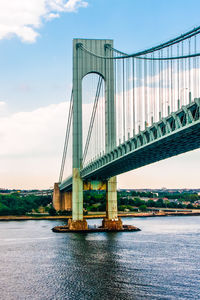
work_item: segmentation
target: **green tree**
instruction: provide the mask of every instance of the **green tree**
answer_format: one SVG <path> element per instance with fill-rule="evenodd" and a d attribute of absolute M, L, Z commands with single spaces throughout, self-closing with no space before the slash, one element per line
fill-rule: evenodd
<path fill-rule="evenodd" d="M 155 207 L 156 205 L 156 203 L 152 200 L 148 200 L 147 203 L 147 207 Z"/>
<path fill-rule="evenodd" d="M 49 209 L 49 215 L 53 216 L 57 215 L 57 213 L 54 207 L 52 205 Z"/>
<path fill-rule="evenodd" d="M 194 208 L 192 204 L 189 204 L 185 207 L 188 209 L 193 209 Z"/>
<path fill-rule="evenodd" d="M 138 207 L 142 205 L 145 205 L 145 201 L 140 199 L 140 198 L 137 197 L 135 198 L 134 199 L 133 205 Z"/>
<path fill-rule="evenodd" d="M 140 205 L 139 208 L 139 210 L 143 212 L 147 210 L 147 206 L 143 204 L 144 205 Z"/>

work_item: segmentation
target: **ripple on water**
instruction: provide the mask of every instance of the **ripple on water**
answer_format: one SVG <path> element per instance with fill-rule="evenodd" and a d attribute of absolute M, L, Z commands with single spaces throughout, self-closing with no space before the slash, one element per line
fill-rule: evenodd
<path fill-rule="evenodd" d="M 127 218 L 123 221 L 143 229 L 139 232 L 102 233 L 84 234 L 61 234 L 52 232 L 51 228 L 57 225 L 62 225 L 63 221 L 1 222 L 0 233 L 0 275 L 1 299 L 9 300 L 22 299 L 76 299 L 184 299 L 200 299 L 199 289 L 200 283 L 200 246 L 199 242 L 200 228 L 200 217 L 159 217 L 157 218 Z M 99 225 L 102 220 L 90 220 L 89 223 Z"/>

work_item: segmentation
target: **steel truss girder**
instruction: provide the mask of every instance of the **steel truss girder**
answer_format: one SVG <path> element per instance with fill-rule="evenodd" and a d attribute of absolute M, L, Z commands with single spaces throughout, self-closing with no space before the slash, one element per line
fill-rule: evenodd
<path fill-rule="evenodd" d="M 196 98 L 193 102 L 164 118 L 128 140 L 104 155 L 93 161 L 81 170 L 81 177 L 84 179 L 107 179 L 111 177 L 163 159 L 198 148 L 200 147 L 200 98 Z M 69 178 L 60 184 L 60 189 L 71 189 L 71 179 Z"/>

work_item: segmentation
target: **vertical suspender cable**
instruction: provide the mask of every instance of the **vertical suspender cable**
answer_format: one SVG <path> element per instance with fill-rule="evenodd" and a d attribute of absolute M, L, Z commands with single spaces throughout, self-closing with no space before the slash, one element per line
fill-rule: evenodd
<path fill-rule="evenodd" d="M 156 61 L 154 62 L 153 60 L 153 70 L 152 68 L 153 76 L 152 78 L 153 82 L 153 119 L 155 123 L 156 121 L 156 107 L 157 101 L 156 97 L 157 99 L 156 94 L 156 78 L 155 71 L 156 65 Z M 153 59 L 154 57 L 154 52 L 152 55 Z"/>
<path fill-rule="evenodd" d="M 163 80 L 164 82 L 163 77 L 163 61 L 161 61 L 161 117 L 163 117 Z M 163 50 L 161 50 L 161 57 L 163 57 Z"/>
<path fill-rule="evenodd" d="M 151 69 L 151 100 L 150 104 L 151 116 L 151 126 L 153 123 L 153 62 L 154 64 L 153 60 L 150 61 Z M 153 54 L 151 54 L 151 58 L 153 58 Z"/>
<path fill-rule="evenodd" d="M 119 137 L 118 135 L 119 143 L 120 145 L 123 133 L 123 129 L 122 126 L 123 128 L 122 117 L 122 110 L 123 110 L 121 101 L 122 97 L 122 86 L 121 82 L 122 84 L 121 75 L 122 77 L 121 67 L 122 61 L 120 60 L 118 60 L 118 129 Z"/>
<path fill-rule="evenodd" d="M 124 71 L 125 73 L 124 58 L 122 64 L 123 76 L 122 74 L 123 78 L 122 82 L 123 84 L 122 88 L 123 90 L 122 94 L 123 96 L 123 141 L 125 141 L 125 130 L 126 132 L 125 123 L 125 80 Z"/>
<path fill-rule="evenodd" d="M 179 74 L 180 70 L 179 65 L 179 60 L 177 60 L 177 83 L 178 97 L 178 110 L 180 107 L 180 95 L 179 88 L 180 90 L 179 81 Z M 179 44 L 177 44 L 177 56 L 179 56 Z"/>
<path fill-rule="evenodd" d="M 141 130 L 142 118 L 142 99 L 143 101 L 142 92 L 142 60 L 139 60 L 139 130 Z"/>
<path fill-rule="evenodd" d="M 117 108 L 117 94 L 116 96 L 117 91 L 116 82 L 117 82 L 116 77 L 116 60 L 114 60 L 114 95 L 115 111 L 115 129 L 116 135 L 115 139 L 116 137 L 115 143 L 117 146 L 117 118 L 116 114 Z"/>
<path fill-rule="evenodd" d="M 133 91 L 132 92 L 132 109 L 133 117 L 132 115 L 133 123 L 133 137 L 135 134 L 135 60 L 136 59 L 132 58 L 132 78 L 133 76 L 132 82 L 133 86 L 132 87 Z"/>
<path fill-rule="evenodd" d="M 185 61 L 184 68 L 184 105 L 186 105 L 188 103 L 187 100 L 188 99 L 187 94 L 188 87 L 187 76 L 188 78 L 186 71 L 187 73 L 187 59 L 183 60 Z"/>
<path fill-rule="evenodd" d="M 170 97 L 169 93 L 170 83 L 170 77 L 169 70 L 170 72 L 169 67 L 169 60 L 167 60 L 167 114 L 171 113 L 170 112 Z M 167 55 L 169 58 L 169 46 L 167 49 Z"/>
<path fill-rule="evenodd" d="M 164 88 L 164 118 L 167 114 L 167 108 L 168 100 L 167 95 L 168 83 L 167 79 L 168 65 L 168 61 L 165 61 L 164 66 L 165 70 L 165 74 L 164 77 L 165 75 Z M 166 53 L 166 50 L 165 51 Z"/>
<path fill-rule="evenodd" d="M 130 64 L 129 60 L 131 59 L 127 58 L 126 61 L 126 90 L 127 98 L 126 96 L 127 102 L 127 126 L 128 138 L 130 135 L 130 98 L 129 83 L 130 80 L 129 75 L 130 77 L 129 72 Z"/>
<path fill-rule="evenodd" d="M 159 121 L 161 117 L 161 61 L 159 60 L 158 63 L 159 67 L 158 71 L 159 75 L 158 77 L 159 83 Z M 160 52 L 159 50 L 159 58 L 161 57 Z"/>
<path fill-rule="evenodd" d="M 181 82 L 180 97 L 180 105 L 182 106 L 184 103 L 183 99 L 184 79 L 184 61 L 185 60 L 181 59 Z M 182 50 L 181 54 L 183 57 L 183 41 L 181 44 L 181 48 Z"/>
<path fill-rule="evenodd" d="M 137 131 L 140 131 L 140 61 L 138 58 L 137 63 L 137 122 L 138 126 Z"/>
<path fill-rule="evenodd" d="M 188 60 L 188 70 L 189 68 L 188 73 L 189 79 L 188 77 L 189 84 L 188 82 L 189 88 L 189 102 L 191 102 L 191 62 L 189 57 Z M 188 42 L 189 52 L 189 56 L 191 53 L 191 39 L 189 39 Z"/>
<path fill-rule="evenodd" d="M 145 60 L 144 63 L 144 103 L 145 119 L 145 127 L 147 126 L 148 120 L 148 114 L 147 99 L 147 60 Z M 146 58 L 146 55 L 145 56 Z"/>
<path fill-rule="evenodd" d="M 195 58 L 197 57 L 193 58 L 193 62 L 194 76 L 194 97 L 198 97 L 197 88 L 198 83 L 197 82 L 197 69 L 196 71 L 197 67 L 197 58 Z M 196 35 L 194 38 L 194 51 L 196 55 L 197 46 L 196 43 Z"/>
<path fill-rule="evenodd" d="M 171 59 L 171 106 L 170 104 L 171 108 L 171 112 L 173 112 L 173 63 Z M 173 53 L 172 45 L 171 48 L 171 58 Z"/>

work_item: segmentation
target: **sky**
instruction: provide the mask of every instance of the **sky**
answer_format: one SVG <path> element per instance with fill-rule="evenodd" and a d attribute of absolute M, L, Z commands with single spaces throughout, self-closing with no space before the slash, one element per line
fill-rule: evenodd
<path fill-rule="evenodd" d="M 113 39 L 115 47 L 127 53 L 131 53 L 151 47 L 176 36 L 200 25 L 200 0 L 194 0 L 102 0 L 0 0 L 0 160 L 0 188 L 49 188 L 58 180 L 66 126 L 70 94 L 72 86 L 72 38 Z M 118 188 L 199 188 L 200 150 L 195 150 L 118 176 Z"/>

